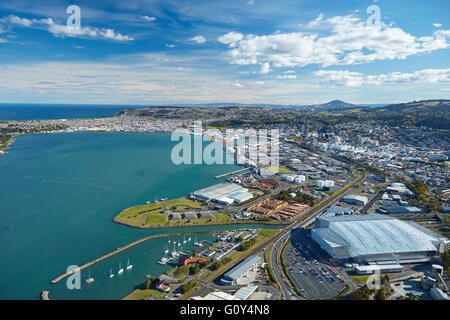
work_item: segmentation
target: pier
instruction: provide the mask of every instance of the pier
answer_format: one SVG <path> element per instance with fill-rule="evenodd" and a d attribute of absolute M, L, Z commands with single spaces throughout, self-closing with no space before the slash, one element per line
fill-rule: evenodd
<path fill-rule="evenodd" d="M 76 272 L 76 271 L 80 271 L 95 264 L 96 263 L 106 259 L 127 249 L 148 240 L 157 238 L 170 237 L 174 237 L 186 235 L 195 235 L 208 234 L 217 232 L 217 230 L 213 231 L 206 231 L 190 232 L 184 233 L 162 234 L 154 235 L 146 237 L 140 239 L 130 243 L 122 247 L 117 248 L 113 251 L 105 255 L 86 263 L 82 265 L 77 269 L 72 270 L 61 275 L 51 280 L 50 284 L 55 284 L 57 283 L 66 277 Z M 48 293 L 47 296 L 48 298 Z"/>
<path fill-rule="evenodd" d="M 243 168 L 245 169 L 241 169 L 237 170 L 227 173 L 216 176 L 215 175 L 215 179 L 223 178 L 224 177 L 238 173 L 248 170 L 250 170 L 250 168 Z"/>

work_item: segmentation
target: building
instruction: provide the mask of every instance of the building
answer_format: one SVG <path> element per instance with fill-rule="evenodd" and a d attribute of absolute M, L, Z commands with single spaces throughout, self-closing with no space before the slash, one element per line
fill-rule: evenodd
<path fill-rule="evenodd" d="M 248 191 L 248 189 L 244 188 L 237 184 L 231 183 L 223 183 L 215 185 L 193 192 L 192 197 L 202 200 L 215 202 L 220 204 L 229 205 L 236 203 L 240 203 L 253 198 L 253 194 Z"/>
<path fill-rule="evenodd" d="M 378 209 L 379 211 L 380 212 L 386 214 L 396 214 L 415 213 L 420 213 L 423 211 L 419 208 L 410 206 L 383 206 Z"/>
<path fill-rule="evenodd" d="M 226 273 L 224 275 L 221 280 L 221 284 L 224 285 L 235 285 L 238 283 L 239 279 L 243 277 L 254 267 L 258 264 L 262 262 L 262 261 L 261 257 L 253 255 L 243 261 L 232 269 Z"/>
<path fill-rule="evenodd" d="M 316 225 L 311 231 L 311 237 L 317 244 L 333 258 L 342 259 L 350 258 L 358 262 L 365 262 L 371 264 L 388 264 L 413 263 L 429 261 L 431 257 L 437 253 L 442 243 L 449 240 L 413 222 L 399 220 L 395 218 L 378 214 L 347 216 L 333 216 L 317 217 Z"/>
<path fill-rule="evenodd" d="M 390 265 L 364 265 L 362 266 L 358 265 L 354 268 L 357 274 L 372 274 L 376 271 L 378 271 L 381 273 L 389 273 L 400 272 L 404 271 L 402 266 L 397 264 L 392 265 L 388 264 Z"/>
<path fill-rule="evenodd" d="M 363 206 L 364 205 L 368 202 L 368 198 L 363 196 L 357 195 L 348 195 L 344 197 L 339 201 L 351 204 L 354 204 Z"/>
<path fill-rule="evenodd" d="M 431 297 L 435 300 L 450 300 L 450 299 L 447 294 L 442 291 L 442 290 L 436 287 L 434 287 L 430 289 L 430 293 Z"/>

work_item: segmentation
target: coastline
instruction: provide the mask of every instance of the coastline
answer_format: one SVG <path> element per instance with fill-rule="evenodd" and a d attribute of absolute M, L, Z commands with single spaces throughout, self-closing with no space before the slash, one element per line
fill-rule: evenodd
<path fill-rule="evenodd" d="M 169 224 L 147 225 L 139 225 L 128 224 L 124 222 L 114 220 L 118 213 L 111 221 L 114 223 L 120 224 L 129 227 L 142 230 L 149 229 L 165 229 L 183 227 L 202 227 L 206 226 L 227 225 L 254 224 L 270 225 L 275 226 L 281 226 L 279 227 L 285 226 L 290 224 L 286 223 L 274 221 L 268 221 L 246 220 L 234 220 L 218 221 L 207 223 L 177 223 Z"/>

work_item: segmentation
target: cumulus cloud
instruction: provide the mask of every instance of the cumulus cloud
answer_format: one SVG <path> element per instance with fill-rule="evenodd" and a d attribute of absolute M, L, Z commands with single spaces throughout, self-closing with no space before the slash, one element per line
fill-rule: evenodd
<path fill-rule="evenodd" d="M 442 24 L 438 23 L 434 23 L 433 26 L 437 28 L 438 28 L 442 27 Z"/>
<path fill-rule="evenodd" d="M 83 26 L 79 28 L 71 27 L 55 23 L 52 18 L 42 19 L 33 19 L 21 18 L 14 15 L 10 15 L 0 19 L 0 22 L 16 25 L 23 27 L 41 29 L 47 30 L 55 36 L 64 37 L 74 37 L 97 38 L 119 41 L 129 41 L 134 40 L 131 36 L 123 35 L 109 28 L 99 28 L 87 26 Z"/>
<path fill-rule="evenodd" d="M 173 48 L 177 46 L 174 44 L 165 44 L 165 46 L 169 48 Z"/>
<path fill-rule="evenodd" d="M 142 18 L 147 21 L 150 22 L 152 22 L 156 20 L 156 18 L 152 16 L 143 16 Z"/>
<path fill-rule="evenodd" d="M 450 68 L 446 69 L 424 69 L 408 73 L 394 72 L 385 74 L 371 75 L 367 75 L 357 72 L 353 72 L 344 70 L 320 70 L 312 73 L 320 78 L 320 82 L 335 85 L 351 87 L 358 87 L 364 85 L 379 85 L 401 83 L 427 83 L 429 84 L 450 83 Z"/>
<path fill-rule="evenodd" d="M 270 67 L 270 64 L 267 62 L 266 62 L 261 66 L 260 73 L 262 74 L 266 74 L 272 71 Z"/>
<path fill-rule="evenodd" d="M 201 35 L 197 35 L 199 36 L 195 36 L 190 39 L 190 41 L 193 41 L 199 44 L 205 43 L 206 41 L 205 37 Z"/>
<path fill-rule="evenodd" d="M 449 48 L 450 30 L 435 30 L 430 36 L 416 37 L 393 25 L 382 23 L 378 25 L 368 24 L 360 18 L 353 15 L 343 16 L 337 16 L 326 19 L 322 13 L 315 19 L 302 27 L 306 32 L 278 33 L 266 35 L 243 34 L 234 32 L 230 32 L 219 37 L 218 42 L 228 45 L 230 49 L 227 52 L 232 64 L 247 65 L 270 63 L 273 67 L 302 67 L 314 64 L 326 67 L 334 65 L 348 65 L 368 63 L 378 60 L 385 60 L 404 59 L 409 56 L 421 53 L 429 53 L 435 50 Z"/>
<path fill-rule="evenodd" d="M 218 38 L 217 41 L 221 43 L 229 45 L 230 48 L 233 48 L 237 46 L 237 43 L 243 39 L 243 35 L 240 33 L 233 32 L 229 32 L 229 33 L 223 35 Z"/>

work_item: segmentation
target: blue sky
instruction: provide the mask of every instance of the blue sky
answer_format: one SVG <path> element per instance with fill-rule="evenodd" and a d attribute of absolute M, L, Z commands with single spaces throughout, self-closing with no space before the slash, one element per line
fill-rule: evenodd
<path fill-rule="evenodd" d="M 151 0 L 115 1 L 14 0 L 0 2 L 0 102 L 42 103 L 166 104 L 204 103 L 223 102 L 289 104 L 323 103 L 335 99 L 356 103 L 386 103 L 437 98 L 450 98 L 450 2 L 445 0 L 410 1 L 396 0 L 361 1 L 309 0 L 284 1 L 248 0 L 235 1 L 193 0 L 171 1 Z M 68 28 L 66 8 L 76 4 L 80 9 L 80 29 Z M 380 20 L 371 18 L 379 10 Z"/>

